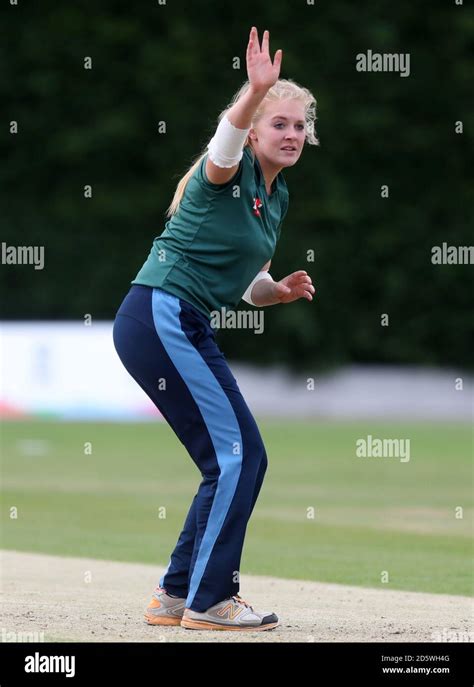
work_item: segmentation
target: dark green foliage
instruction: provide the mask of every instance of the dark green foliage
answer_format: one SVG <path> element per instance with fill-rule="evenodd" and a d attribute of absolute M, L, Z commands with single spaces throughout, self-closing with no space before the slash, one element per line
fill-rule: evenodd
<path fill-rule="evenodd" d="M 126 3 L 119 1 L 5 5 L 1 11 L 3 34 L 0 77 L 2 107 L 0 189 L 2 203 L 1 240 L 10 245 L 44 245 L 45 269 L 1 265 L 2 318 L 81 319 L 88 312 L 96 319 L 111 319 L 149 251 L 153 238 L 161 232 L 176 183 L 214 131 L 218 115 L 246 78 L 245 49 L 250 25 L 271 30 L 271 49 L 284 48 L 282 78 L 291 78 L 312 90 L 318 101 L 317 133 L 322 146 L 306 148 L 297 166 L 284 172 L 290 192 L 290 207 L 271 270 L 275 279 L 299 269 L 307 269 L 318 291 L 314 301 L 266 308 L 264 335 L 242 330 L 220 332 L 218 341 L 228 357 L 319 368 L 350 362 L 415 363 L 473 367 L 472 265 L 432 265 L 431 248 L 444 242 L 455 246 L 472 244 L 472 98 L 473 67 L 468 58 L 474 35 L 474 13 L 466 3 L 460 7 L 453 2 L 348 2 L 328 3 L 240 1 L 237 5 L 217 2 Z M 397 73 L 362 73 L 355 70 L 356 54 L 370 50 L 383 53 L 410 53 L 410 77 L 404 78 Z M 93 199 L 83 198 L 86 184 L 93 185 Z M 18 121 L 19 134 L 9 134 L 10 121 Z M 455 121 L 463 121 L 464 134 L 455 134 Z M 92 70 L 82 68 L 88 55 L 94 60 Z M 305 260 L 309 249 L 316 251 L 314 264 Z M 389 314 L 389 327 L 380 326 L 382 313 Z M 241 70 L 232 69 L 233 58 L 241 57 Z M 389 198 L 380 197 L 383 184 L 389 185 Z M 158 133 L 158 122 L 166 121 L 166 134 Z"/>

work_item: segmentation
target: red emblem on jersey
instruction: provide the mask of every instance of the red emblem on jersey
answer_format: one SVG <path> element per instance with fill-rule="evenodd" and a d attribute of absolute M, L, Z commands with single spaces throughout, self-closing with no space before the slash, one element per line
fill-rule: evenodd
<path fill-rule="evenodd" d="M 257 216 L 259 217 L 260 215 L 260 208 L 261 208 L 263 204 L 261 200 L 257 197 L 258 198 L 254 198 L 253 213 Z"/>

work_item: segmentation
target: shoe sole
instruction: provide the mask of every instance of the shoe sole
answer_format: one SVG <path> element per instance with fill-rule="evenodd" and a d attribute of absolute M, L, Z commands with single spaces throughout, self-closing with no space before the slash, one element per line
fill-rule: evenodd
<path fill-rule="evenodd" d="M 151 615 L 145 614 L 144 618 L 146 622 L 150 625 L 173 626 L 179 626 L 181 623 L 181 619 L 177 618 L 158 616 Z"/>
<path fill-rule="evenodd" d="M 209 622 L 190 619 L 183 619 L 180 624 L 183 627 L 187 629 L 204 630 L 231 631 L 241 631 L 239 632 L 248 631 L 264 631 L 273 629 L 279 625 L 279 622 L 265 624 L 265 625 L 249 627 L 239 626 L 235 626 L 216 624 Z"/>

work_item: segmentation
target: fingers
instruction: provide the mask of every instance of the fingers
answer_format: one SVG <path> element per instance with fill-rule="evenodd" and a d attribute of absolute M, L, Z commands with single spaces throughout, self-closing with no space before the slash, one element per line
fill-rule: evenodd
<path fill-rule="evenodd" d="M 269 31 L 265 30 L 263 34 L 261 48 L 260 47 L 258 36 L 258 31 L 256 27 L 252 27 L 250 32 L 248 50 L 249 51 L 254 54 L 261 52 L 265 54 L 269 54 Z M 274 66 L 281 64 L 282 52 L 283 51 L 279 50 L 275 53 Z"/>
<path fill-rule="evenodd" d="M 280 48 L 275 54 L 273 65 L 274 68 L 280 69 L 282 60 L 282 51 Z"/>
<path fill-rule="evenodd" d="M 304 285 L 304 286 L 308 286 L 308 285 L 312 286 L 312 278 L 307 275 L 305 276 L 303 276 L 298 279 L 298 282 Z"/>
<path fill-rule="evenodd" d="M 295 285 L 300 284 L 306 283 L 308 284 L 312 284 L 312 280 L 310 276 L 306 273 L 306 271 L 301 270 L 296 272 L 295 272 L 290 275 L 289 278 Z"/>
<path fill-rule="evenodd" d="M 305 271 L 301 270 L 290 275 L 289 282 L 294 293 L 297 294 L 297 298 L 305 297 L 308 300 L 312 301 L 315 293 L 315 288 L 312 284 L 312 279 Z"/>
<path fill-rule="evenodd" d="M 260 53 L 260 48 L 258 36 L 258 32 L 256 27 L 252 27 L 250 33 L 249 43 L 248 48 L 248 52 L 251 54 L 256 54 Z"/>
<path fill-rule="evenodd" d="M 314 287 L 313 287 L 309 285 L 303 285 L 305 286 L 296 287 L 295 291 L 298 295 L 298 297 L 303 297 L 310 301 L 314 300 L 313 299 L 313 295 L 311 294 L 315 293 Z"/>
<path fill-rule="evenodd" d="M 293 286 L 289 288 L 282 285 L 278 284 L 276 291 L 276 295 L 280 298 L 282 302 L 288 303 L 303 298 L 312 301 L 315 290 L 313 286 L 308 284 Z"/>

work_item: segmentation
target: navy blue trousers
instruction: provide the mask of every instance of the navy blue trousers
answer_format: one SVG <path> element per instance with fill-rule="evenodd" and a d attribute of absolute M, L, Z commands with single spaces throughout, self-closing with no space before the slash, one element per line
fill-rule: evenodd
<path fill-rule="evenodd" d="M 267 466 L 267 456 L 258 427 L 215 340 L 215 333 L 207 318 L 189 303 L 161 289 L 133 284 L 118 310 L 114 324 L 113 337 L 115 348 L 125 368 L 156 405 L 201 472 L 202 479 L 187 516 L 176 546 L 160 583 L 169 593 L 186 598 L 186 607 L 200 612 L 239 592 L 239 573 L 242 550 L 248 521 L 259 493 Z"/>

